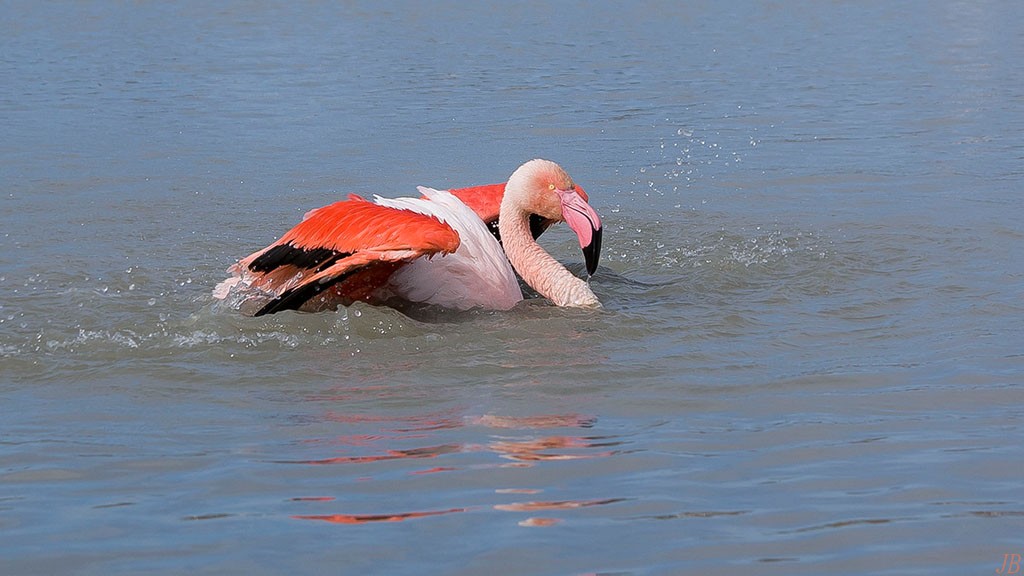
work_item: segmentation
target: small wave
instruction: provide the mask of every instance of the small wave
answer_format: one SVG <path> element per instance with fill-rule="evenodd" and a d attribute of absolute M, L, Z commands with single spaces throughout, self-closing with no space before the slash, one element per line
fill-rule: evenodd
<path fill-rule="evenodd" d="M 77 336 L 63 340 L 51 339 L 46 341 L 46 349 L 50 351 L 73 350 L 82 345 L 95 341 L 110 342 L 120 347 L 129 348 L 138 348 L 143 340 L 141 336 L 129 330 L 122 331 L 100 330 L 88 330 L 80 329 Z"/>
<path fill-rule="evenodd" d="M 172 341 L 176 347 L 189 348 L 225 343 L 233 343 L 245 346 L 255 346 L 269 342 L 277 342 L 288 348 L 295 348 L 301 345 L 302 341 L 297 334 L 278 331 L 266 332 L 256 332 L 249 334 L 238 334 L 226 335 L 215 332 L 197 330 L 187 334 L 181 334 L 173 336 Z"/>

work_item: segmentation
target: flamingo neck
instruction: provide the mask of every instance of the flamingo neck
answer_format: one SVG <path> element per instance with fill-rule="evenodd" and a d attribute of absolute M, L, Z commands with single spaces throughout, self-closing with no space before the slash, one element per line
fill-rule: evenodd
<path fill-rule="evenodd" d="M 499 220 L 499 231 L 504 249 L 511 264 L 516 271 L 529 286 L 558 306 L 587 307 L 600 306 L 600 302 L 587 283 L 571 273 L 549 254 L 534 240 L 530 230 L 528 212 L 514 206 L 510 203 L 502 202 Z"/>

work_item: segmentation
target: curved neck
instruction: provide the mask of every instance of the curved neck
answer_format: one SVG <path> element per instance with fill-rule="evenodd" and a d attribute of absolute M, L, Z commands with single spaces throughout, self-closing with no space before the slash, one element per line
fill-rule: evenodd
<path fill-rule="evenodd" d="M 548 253 L 534 240 L 530 230 L 529 213 L 523 210 L 510 201 L 507 192 L 501 206 L 499 221 L 499 231 L 504 249 L 511 264 L 524 281 L 540 294 L 559 306 L 600 306 L 599 302 L 587 283 L 573 275 Z"/>

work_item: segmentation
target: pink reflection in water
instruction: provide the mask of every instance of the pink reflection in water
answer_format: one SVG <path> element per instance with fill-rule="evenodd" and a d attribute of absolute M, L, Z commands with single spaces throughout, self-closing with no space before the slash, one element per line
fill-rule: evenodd
<path fill-rule="evenodd" d="M 342 514 L 320 515 L 296 515 L 292 518 L 304 520 L 316 520 L 339 524 L 362 524 L 380 522 L 400 522 L 410 519 L 441 515 L 466 511 L 466 508 L 453 508 L 445 510 L 374 515 L 354 515 Z"/>
<path fill-rule="evenodd" d="M 560 519 L 552 518 L 531 517 L 518 522 L 518 526 L 529 527 L 545 527 L 554 525 L 562 521 Z"/>
<path fill-rule="evenodd" d="M 516 512 L 528 512 L 544 510 L 565 510 L 616 503 L 625 500 L 622 498 L 613 498 L 609 499 L 589 500 L 540 501 L 502 504 L 495 505 L 494 509 L 498 510 Z"/>
<path fill-rule="evenodd" d="M 399 460 L 432 459 L 459 453 L 490 453 L 511 463 L 480 463 L 468 465 L 469 469 L 512 466 L 527 467 L 542 465 L 546 462 L 610 457 L 619 452 L 608 448 L 622 443 L 610 439 L 568 434 L 533 437 L 494 436 L 491 440 L 483 443 L 442 444 L 403 449 L 389 449 L 377 454 L 354 455 L 350 454 L 305 460 L 283 461 L 278 463 L 317 465 L 370 465 L 380 462 Z M 326 444 L 347 450 L 372 448 L 387 443 L 436 436 L 440 431 L 471 426 L 505 430 L 538 430 L 558 428 L 591 428 L 596 418 L 573 413 L 526 416 L 463 416 L 448 412 L 397 417 L 386 417 L 374 415 L 329 413 L 325 416 L 328 421 L 360 428 L 359 432 L 326 440 L 312 441 L 308 444 Z M 458 507 L 449 509 L 371 514 L 315 514 L 293 515 L 295 519 L 310 520 L 349 525 L 390 522 L 469 511 L 470 507 Z M 621 498 L 592 500 L 561 500 L 496 503 L 490 509 L 506 512 L 564 511 L 619 502 Z M 431 467 L 410 471 L 409 475 L 417 476 L 460 472 L 468 467 L 439 464 Z M 517 521 L 518 525 L 526 527 L 552 526 L 560 522 L 560 518 L 530 517 Z M 538 494 L 543 490 L 534 488 L 503 488 L 494 490 L 496 494 Z M 334 497 L 306 497 L 291 499 L 297 502 L 334 502 Z M 378 430 L 366 431 L 368 425 L 380 424 Z M 373 476 L 364 476 L 363 481 L 374 481 Z"/>

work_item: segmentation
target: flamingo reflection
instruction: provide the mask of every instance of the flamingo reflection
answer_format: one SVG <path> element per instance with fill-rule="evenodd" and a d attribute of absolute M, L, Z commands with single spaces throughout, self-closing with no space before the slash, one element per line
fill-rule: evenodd
<path fill-rule="evenodd" d="M 281 464 L 330 465 L 367 465 L 386 461 L 432 459 L 459 453 L 490 453 L 510 462 L 481 463 L 458 466 L 440 464 L 407 472 L 411 475 L 427 475 L 456 472 L 461 470 L 503 467 L 530 467 L 553 461 L 605 458 L 619 453 L 620 440 L 604 437 L 567 434 L 554 434 L 538 437 L 496 436 L 484 443 L 442 444 L 403 449 L 389 449 L 379 454 L 334 456 L 314 459 L 276 461 Z M 399 419 L 395 426 L 382 429 L 372 434 L 355 434 L 334 439 L 331 444 L 350 447 L 366 447 L 387 440 L 407 440 L 431 436 L 439 430 L 475 426 L 505 430 L 536 430 L 558 428 L 591 428 L 594 424 L 595 418 L 576 414 L 562 414 L 527 416 L 502 416 L 492 415 L 457 417 L 449 413 Z M 362 524 L 401 521 L 468 511 L 473 507 L 454 507 L 438 510 L 401 511 L 367 514 L 307 514 L 291 516 L 297 519 L 322 521 L 337 524 Z M 563 511 L 618 502 L 623 498 L 608 498 L 587 500 L 540 500 L 493 504 L 490 509 L 507 512 Z M 332 413 L 327 418 L 338 423 L 364 425 L 382 418 Z M 518 522 L 522 526 L 551 526 L 560 521 L 556 518 L 531 517 Z M 497 488 L 495 494 L 538 494 L 543 490 L 527 488 Z M 297 502 L 335 502 L 334 497 L 316 497 L 292 498 Z"/>

